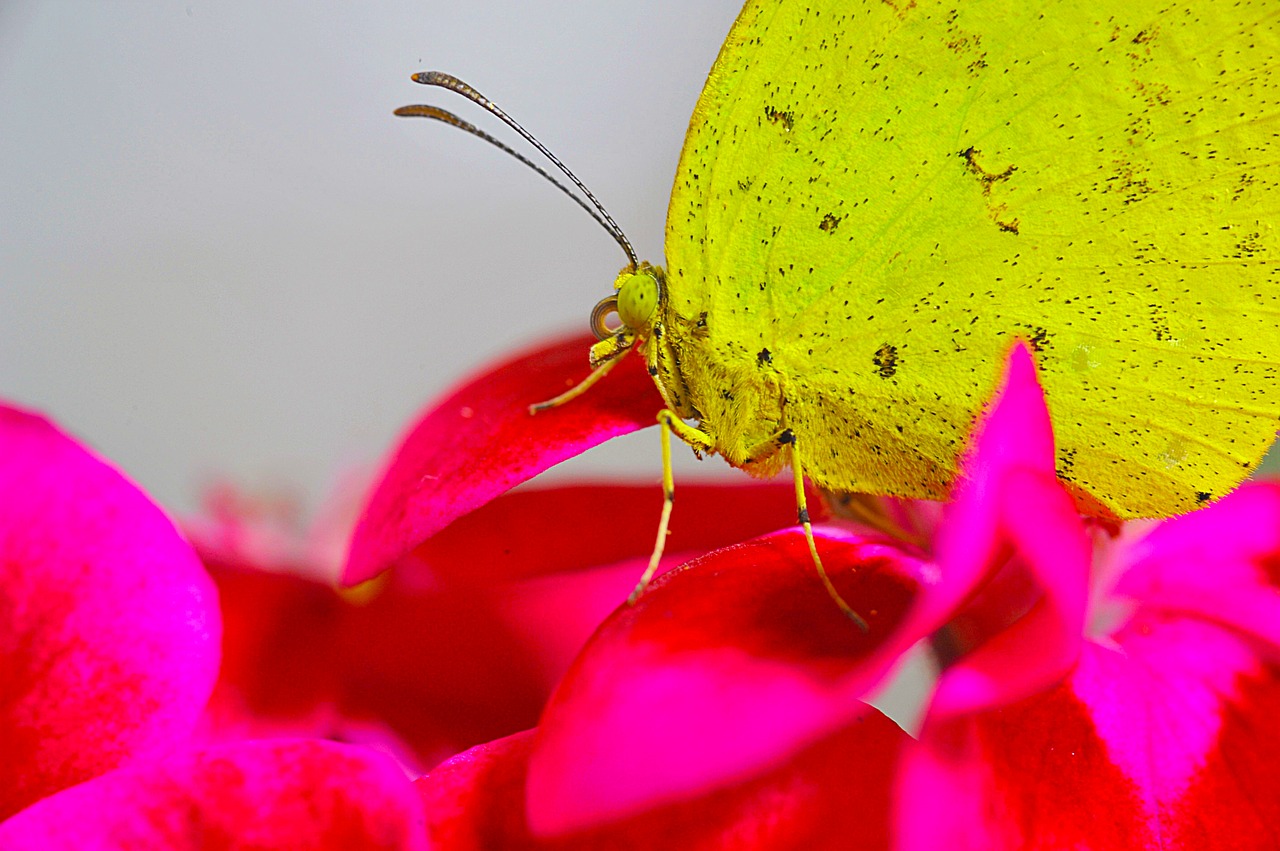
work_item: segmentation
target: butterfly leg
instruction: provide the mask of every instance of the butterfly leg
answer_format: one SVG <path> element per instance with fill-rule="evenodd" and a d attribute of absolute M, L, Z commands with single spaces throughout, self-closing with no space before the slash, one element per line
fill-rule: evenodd
<path fill-rule="evenodd" d="M 629 605 L 634 604 L 647 587 L 658 567 L 664 551 L 671 513 L 674 501 L 674 481 L 671 458 L 671 443 L 672 421 L 684 423 L 675 418 L 669 410 L 664 409 L 658 416 L 662 451 L 663 475 L 663 504 L 656 541 L 648 564 L 639 581 L 627 599 Z"/>
<path fill-rule="evenodd" d="M 789 429 L 785 429 L 776 441 L 790 446 L 791 464 L 794 476 L 798 520 L 802 526 L 811 557 L 820 579 L 828 594 L 844 614 L 864 632 L 869 631 L 869 625 L 865 619 L 852 609 L 831 582 L 819 555 L 813 534 L 804 487 L 803 470 L 796 437 Z"/>
<path fill-rule="evenodd" d="M 619 355 L 603 362 L 579 383 L 563 393 L 549 400 L 529 406 L 529 413 L 534 414 L 547 409 L 558 407 L 578 397 L 587 391 L 596 383 L 603 378 L 631 351 L 630 347 L 622 350 Z"/>

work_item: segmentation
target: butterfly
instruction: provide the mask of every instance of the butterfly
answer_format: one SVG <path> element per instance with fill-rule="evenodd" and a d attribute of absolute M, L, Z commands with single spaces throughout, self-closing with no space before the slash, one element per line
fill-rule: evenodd
<path fill-rule="evenodd" d="M 1280 9 L 1271 3 L 1107 2 L 1102 4 L 827 0 L 751 0 L 734 23 L 694 110 L 680 159 L 667 217 L 664 267 L 630 260 L 593 314 L 595 374 L 552 404 L 566 404 L 633 350 L 643 357 L 667 405 L 662 431 L 757 475 L 773 475 L 790 463 L 806 528 L 801 476 L 833 491 L 941 499 L 950 491 L 968 431 L 995 387 L 1005 352 L 1016 338 L 1032 347 L 1055 430 L 1057 475 L 1086 513 L 1120 518 L 1163 516 L 1188 510 L 1229 492 L 1258 465 L 1280 422 L 1274 388 L 1280 373 L 1280 267 L 1278 257 L 1280 94 Z"/>

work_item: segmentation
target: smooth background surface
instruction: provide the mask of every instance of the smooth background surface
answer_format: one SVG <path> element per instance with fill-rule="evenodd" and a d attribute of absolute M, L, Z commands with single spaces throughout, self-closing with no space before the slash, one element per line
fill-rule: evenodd
<path fill-rule="evenodd" d="M 588 216 L 524 167 L 474 138 L 433 122 L 392 117 L 396 105 L 437 102 L 516 144 L 513 134 L 456 96 L 410 83 L 408 74 L 426 68 L 448 69 L 490 95 L 562 157 L 609 207 L 643 257 L 660 258 L 666 201 L 689 114 L 739 0 L 638 2 L 331 2 L 6 2 L 0 8 L 0 395 L 49 413 L 116 462 L 174 511 L 192 511 L 205 485 L 222 479 L 317 505 L 346 467 L 377 464 L 415 411 L 484 361 L 555 333 L 580 328 L 622 264 L 622 253 Z M 651 430 L 602 447 L 561 474 L 620 470 L 658 481 L 657 433 Z M 720 461 L 699 464 L 680 450 L 681 475 L 728 473 Z"/>
<path fill-rule="evenodd" d="M 409 73 L 431 67 L 456 73 L 496 100 L 564 159 L 608 206 L 643 255 L 659 259 L 667 196 L 688 117 L 739 2 L 427 2 L 361 4 L 322 2 L 8 2 L 0 8 L 0 394 L 49 413 L 118 463 L 167 507 L 189 512 L 208 481 L 226 478 L 254 489 L 291 492 L 314 506 L 343 466 L 379 460 L 416 409 L 487 359 L 560 331 L 580 329 L 625 259 L 605 233 L 567 199 L 517 163 L 473 138 L 436 123 L 392 117 L 395 106 L 424 100 L 446 106 L 507 140 L 515 137 L 455 95 L 412 84 Z M 650 430 L 609 449 L 585 468 L 625 469 L 658 481 L 657 435 Z"/>

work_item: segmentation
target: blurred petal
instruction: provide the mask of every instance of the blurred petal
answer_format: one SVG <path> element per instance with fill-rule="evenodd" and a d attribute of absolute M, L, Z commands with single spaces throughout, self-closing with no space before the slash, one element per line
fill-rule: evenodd
<path fill-rule="evenodd" d="M 356 598 L 305 578 L 210 563 L 222 596 L 225 624 L 224 665 L 209 710 L 206 733 L 216 741 L 270 734 L 321 736 L 383 748 L 420 770 L 476 743 L 519 730 L 535 723 L 555 679 L 547 675 L 487 598 L 442 587 L 415 590 L 398 583 L 382 583 Z"/>
<path fill-rule="evenodd" d="M 332 743 L 282 740 L 237 744 L 126 767 L 46 799 L 0 825 L 0 849 L 70 849 L 92 851 L 127 848 L 186 849 L 230 848 L 259 849 L 426 849 L 422 805 L 411 784 L 390 759 L 363 749 Z"/>
<path fill-rule="evenodd" d="M 1115 648 L 1089 644 L 1070 678 L 1054 689 L 993 711 L 926 721 L 919 748 L 912 749 L 898 782 L 897 823 L 901 849 L 1142 848 L 1228 849 L 1273 847 L 1280 818 L 1280 780 L 1273 768 L 1280 755 L 1280 731 L 1273 722 L 1280 707 L 1280 683 L 1275 666 L 1258 659 L 1255 646 L 1234 632 L 1194 620 L 1147 613 L 1138 617 L 1114 636 Z"/>
<path fill-rule="evenodd" d="M 569 404 L 530 416 L 528 405 L 552 398 L 588 375 L 588 352 L 592 339 L 584 337 L 562 341 L 511 359 L 480 374 L 425 411 L 405 436 L 371 497 L 353 535 L 343 582 L 351 585 L 369 579 L 448 524 L 505 491 L 556 464 L 610 438 L 655 424 L 662 402 L 639 357 L 629 355 L 603 380 Z"/>
<path fill-rule="evenodd" d="M 1003 562 L 1006 571 L 1025 571 L 1028 579 L 1024 583 L 987 584 L 986 595 L 1022 589 L 1028 599 L 982 600 L 981 606 L 1018 617 L 1017 622 L 996 624 L 992 635 L 982 636 L 941 678 L 929 711 L 934 719 L 1018 700 L 1066 675 L 1081 651 L 1092 545 L 1071 499 L 1055 475 L 1052 428 L 1029 350 L 1020 342 L 1010 351 L 1004 382 L 973 436 L 958 488 L 939 531 L 938 566 L 942 580 L 924 596 L 917 617 L 951 617 L 964 598 L 972 594 Z"/>
<path fill-rule="evenodd" d="M 439 851 L 467 851 L 516 847 L 563 851 L 595 849 L 681 849 L 687 851 L 734 849 L 878 849 L 888 847 L 888 790 L 897 755 L 910 738 L 888 718 L 871 708 L 848 726 L 796 752 L 769 771 L 735 784 L 574 835 L 535 841 L 525 820 L 526 771 L 535 732 L 531 731 L 475 748 L 441 765 L 416 783 L 426 805 L 430 840 Z"/>
<path fill-rule="evenodd" d="M 216 592 L 192 550 L 162 511 L 113 467 L 91 454 L 42 417 L 0 406 L 0 640 L 0 751 L 6 764 L 0 774 L 0 819 L 49 794 L 107 771 L 136 756 L 169 747 L 189 733 L 210 692 L 217 671 L 220 630 Z"/>
<path fill-rule="evenodd" d="M 898 626 L 915 593 L 919 564 L 892 546 L 829 532 L 820 538 L 826 568 L 842 595 L 872 623 L 870 633 L 862 634 L 837 608 L 818 582 L 802 533 L 790 530 L 710 554 L 656 582 L 634 606 L 623 606 L 601 626 L 554 694 L 543 717 L 529 771 L 530 820 L 535 831 L 548 834 L 577 830 L 697 794 L 759 773 L 868 710 L 858 698 L 882 676 L 901 648 L 883 651 Z"/>
<path fill-rule="evenodd" d="M 286 733 L 334 738 L 390 750 L 409 765 L 425 768 L 463 749 L 534 725 L 551 689 L 598 624 L 628 596 L 645 567 L 657 525 L 662 490 L 657 486 L 568 486 L 504 494 L 434 537 L 384 581 L 345 595 L 313 580 L 259 570 L 255 559 L 281 550 L 245 546 L 256 515 L 242 517 L 235 509 L 246 501 L 225 504 L 218 523 L 200 523 L 200 552 L 220 588 L 225 619 L 224 664 L 208 717 L 208 733 L 216 740 Z M 794 492 L 790 486 L 751 482 L 743 485 L 682 485 L 664 568 L 674 567 L 715 546 L 771 530 L 794 516 Z M 296 573 L 319 575 L 304 563 L 289 563 Z M 608 564 L 611 558 L 642 553 L 644 557 Z M 301 552 L 303 547 L 291 540 L 284 552 Z M 590 520 L 604 505 L 609 511 L 600 521 Z M 705 522 L 708 515 L 726 518 L 724 523 Z"/>
<path fill-rule="evenodd" d="M 1002 479 L 995 508 L 1003 535 L 1016 555 L 1015 569 L 1026 569 L 1041 591 L 1039 600 L 1016 621 L 958 660 L 941 676 L 928 712 L 935 717 L 971 712 L 1018 700 L 1050 685 L 1065 676 L 1080 655 L 1086 606 L 1091 548 L 1073 502 L 1053 477 L 1021 469 L 1007 472 Z"/>
<path fill-rule="evenodd" d="M 1003 508 L 1009 492 L 1008 477 L 1012 471 L 1037 472 L 1053 477 L 1054 469 L 1053 435 L 1043 393 L 1037 381 L 1031 354 L 1021 342 L 1010 350 L 1003 383 L 972 434 L 952 501 L 946 508 L 935 548 L 941 573 L 913 616 L 937 627 L 949 619 L 959 605 L 1007 555 L 1006 520 Z"/>
<path fill-rule="evenodd" d="M 1274 482 L 1246 484 L 1232 494 L 1200 510 L 1163 522 L 1129 551 L 1130 564 L 1119 577 L 1112 593 L 1152 606 L 1194 614 L 1238 628 L 1280 647 L 1280 485 Z"/>

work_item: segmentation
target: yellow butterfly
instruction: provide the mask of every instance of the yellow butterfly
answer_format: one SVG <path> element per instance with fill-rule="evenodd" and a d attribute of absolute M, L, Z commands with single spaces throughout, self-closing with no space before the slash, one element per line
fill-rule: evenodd
<path fill-rule="evenodd" d="M 1250 473 L 1274 438 L 1280 415 L 1280 273 L 1275 226 L 1280 210 L 1280 7 L 1272 2 L 945 2 L 752 1 L 745 6 L 720 52 L 690 123 L 667 215 L 666 269 L 631 260 L 594 313 L 596 374 L 552 405 L 580 393 L 633 348 L 641 353 L 667 403 L 662 425 L 687 443 L 762 476 L 792 465 L 803 510 L 802 473 L 829 490 L 945 498 L 971 423 L 992 391 L 1010 340 L 1021 337 L 1033 346 L 1057 438 L 1057 473 L 1086 512 L 1123 517 L 1173 515 L 1225 494 Z"/>

